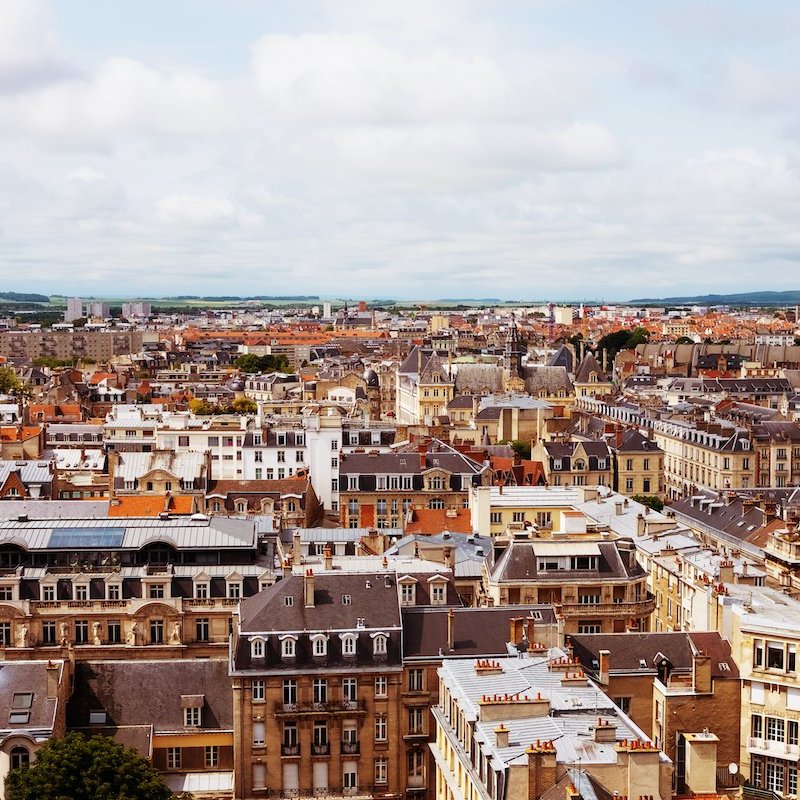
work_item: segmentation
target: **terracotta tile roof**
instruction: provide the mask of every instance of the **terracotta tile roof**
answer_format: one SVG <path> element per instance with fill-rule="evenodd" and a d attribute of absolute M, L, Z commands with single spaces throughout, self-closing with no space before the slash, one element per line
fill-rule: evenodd
<path fill-rule="evenodd" d="M 164 495 L 141 495 L 137 496 L 122 496 L 111 502 L 109 506 L 109 517 L 156 517 L 161 513 L 167 511 L 172 514 L 189 515 L 194 512 L 194 497 L 187 495 L 173 495 L 168 498 Z"/>
<path fill-rule="evenodd" d="M 0 440 L 5 441 L 21 441 L 37 437 L 40 433 L 41 429 L 39 427 L 27 426 L 19 428 L 15 426 L 2 426 L 0 429 Z"/>
<path fill-rule="evenodd" d="M 405 525 L 405 534 L 435 534 L 447 531 L 461 533 L 472 533 L 472 527 L 469 509 L 413 509 L 411 513 L 411 520 Z"/>

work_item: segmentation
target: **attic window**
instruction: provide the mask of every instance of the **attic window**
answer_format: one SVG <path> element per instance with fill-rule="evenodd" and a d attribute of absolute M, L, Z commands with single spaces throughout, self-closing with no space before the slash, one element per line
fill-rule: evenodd
<path fill-rule="evenodd" d="M 91 711 L 89 714 L 89 725 L 105 725 L 107 721 L 107 712 L 100 710 L 102 711 Z"/>
<path fill-rule="evenodd" d="M 24 693 L 14 693 L 13 695 L 11 707 L 12 710 L 21 709 L 29 709 L 32 707 L 33 693 L 26 692 Z"/>
<path fill-rule="evenodd" d="M 9 724 L 28 724 L 30 716 L 30 711 L 12 711 L 9 715 Z"/>
<path fill-rule="evenodd" d="M 722 671 L 730 671 L 730 667 L 728 663 L 724 662 L 719 662 L 718 664 L 718 668 Z"/>
<path fill-rule="evenodd" d="M 640 658 L 639 662 L 640 666 L 640 668 L 645 668 L 647 667 L 647 663 L 645 659 L 644 658 Z"/>
<path fill-rule="evenodd" d="M 351 603 L 351 595 L 347 594 L 346 595 L 342 595 L 342 604 L 345 605 L 350 605 Z"/>
<path fill-rule="evenodd" d="M 284 602 L 285 606 L 293 606 L 293 597 L 291 596 L 285 596 L 284 598 Z"/>

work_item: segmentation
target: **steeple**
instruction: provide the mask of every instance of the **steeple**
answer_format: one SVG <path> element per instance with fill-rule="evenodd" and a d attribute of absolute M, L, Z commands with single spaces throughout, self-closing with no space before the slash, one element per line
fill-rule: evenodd
<path fill-rule="evenodd" d="M 510 376 L 517 375 L 521 375 L 521 356 L 524 351 L 523 346 L 519 338 L 519 334 L 513 311 L 511 317 L 511 322 L 506 337 L 504 357 L 507 370 Z"/>

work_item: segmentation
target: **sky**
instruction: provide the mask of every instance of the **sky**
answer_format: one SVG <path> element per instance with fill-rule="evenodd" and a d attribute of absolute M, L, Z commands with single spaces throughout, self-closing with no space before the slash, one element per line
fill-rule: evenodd
<path fill-rule="evenodd" d="M 767 0 L 402 0 L 0 0 L 0 291 L 121 296 L 289 294 L 420 299 L 495 297 L 509 300 L 625 298 L 800 288 L 800 4 Z"/>

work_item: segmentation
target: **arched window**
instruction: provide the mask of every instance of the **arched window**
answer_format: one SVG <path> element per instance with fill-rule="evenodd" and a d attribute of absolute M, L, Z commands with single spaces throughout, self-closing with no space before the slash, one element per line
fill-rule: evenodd
<path fill-rule="evenodd" d="M 327 656 L 327 636 L 321 634 L 317 634 L 311 637 L 313 645 L 313 656 Z"/>
<path fill-rule="evenodd" d="M 10 752 L 11 766 L 11 770 L 29 766 L 30 762 L 30 752 L 26 747 L 19 745 L 12 748 Z"/>
<path fill-rule="evenodd" d="M 247 507 L 246 501 L 238 501 L 236 504 L 236 509 L 237 513 L 246 513 Z"/>
<path fill-rule="evenodd" d="M 255 638 L 251 640 L 251 657 L 256 658 L 264 658 L 264 640 L 260 638 Z"/>
<path fill-rule="evenodd" d="M 340 636 L 342 643 L 342 654 L 345 656 L 356 656 L 357 638 L 356 634 L 341 634 Z"/>
<path fill-rule="evenodd" d="M 282 640 L 282 658 L 294 658 L 296 654 L 296 640 L 291 637 L 287 637 Z"/>
<path fill-rule="evenodd" d="M 297 509 L 295 501 L 289 501 L 287 504 L 287 511 L 291 513 L 295 513 Z"/>
<path fill-rule="evenodd" d="M 387 651 L 387 637 L 382 634 L 377 634 L 373 640 L 373 653 L 376 655 L 385 655 Z"/>

